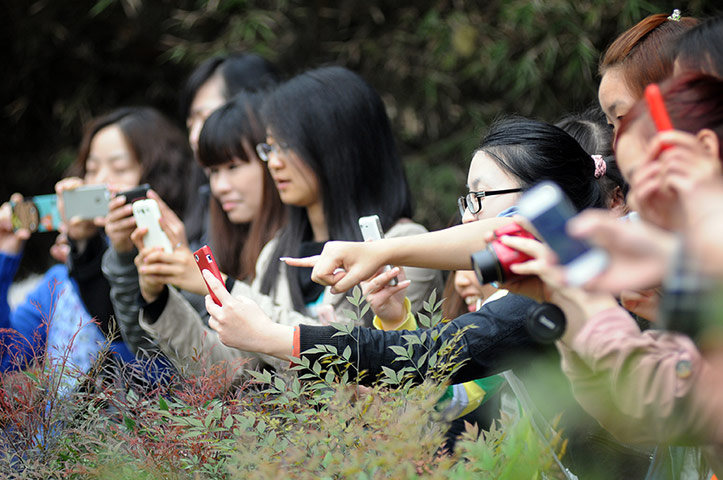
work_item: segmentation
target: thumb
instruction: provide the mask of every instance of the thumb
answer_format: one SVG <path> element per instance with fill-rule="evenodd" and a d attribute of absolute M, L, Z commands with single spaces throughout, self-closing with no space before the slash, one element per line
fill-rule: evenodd
<path fill-rule="evenodd" d="M 232 298 L 231 294 L 227 291 L 224 284 L 220 281 L 207 269 L 203 269 L 202 274 L 209 288 L 216 296 L 223 305 L 228 300 Z"/>

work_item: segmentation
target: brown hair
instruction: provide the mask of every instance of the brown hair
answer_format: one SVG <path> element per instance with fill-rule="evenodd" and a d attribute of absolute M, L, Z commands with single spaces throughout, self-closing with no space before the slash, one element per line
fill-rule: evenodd
<path fill-rule="evenodd" d="M 281 201 L 267 167 L 263 165 L 263 182 L 261 208 L 250 222 L 241 224 L 231 222 L 217 199 L 212 194 L 209 205 L 210 223 L 210 239 L 219 264 L 225 273 L 234 278 L 249 280 L 254 279 L 256 262 L 263 247 L 270 241 L 285 222 L 286 208 Z M 234 99 L 211 114 L 204 124 L 199 138 L 198 151 L 198 159 L 202 166 L 209 167 L 226 164 L 231 161 L 250 162 L 261 162 L 255 151 L 255 145 L 265 140 L 265 126 L 259 121 L 258 108 L 263 98 L 261 94 L 244 92 L 234 97 Z"/>
<path fill-rule="evenodd" d="M 80 146 L 77 160 L 68 173 L 84 177 L 86 172 L 86 164 L 90 151 L 91 142 L 97 133 L 104 128 L 116 124 L 123 134 L 124 139 L 133 156 L 134 160 L 140 164 L 142 171 L 140 183 L 148 183 L 179 216 L 183 216 L 188 200 L 185 183 L 193 163 L 193 156 L 186 137 L 180 129 L 174 125 L 160 112 L 150 107 L 128 107 L 116 109 L 105 115 L 96 118 L 86 127 Z"/>
<path fill-rule="evenodd" d="M 693 73 L 672 78 L 661 84 L 660 88 L 664 103 L 674 128 L 694 134 L 703 129 L 710 129 L 716 134 L 719 140 L 719 156 L 723 157 L 723 80 L 713 76 L 697 73 Z M 639 100 L 621 123 L 619 136 L 623 135 L 637 120 L 644 119 L 646 123 L 642 134 L 650 138 L 656 131 L 645 100 Z"/>
<path fill-rule="evenodd" d="M 675 40 L 683 33 L 697 24 L 698 20 L 692 17 L 683 17 L 678 20 L 670 20 L 666 14 L 655 14 L 647 17 L 617 37 L 602 56 L 599 66 L 599 72 L 602 77 L 608 69 L 615 67 L 621 68 L 624 80 L 628 89 L 635 98 L 641 98 L 645 87 L 649 84 L 661 82 L 672 74 L 675 55 L 674 48 Z"/>

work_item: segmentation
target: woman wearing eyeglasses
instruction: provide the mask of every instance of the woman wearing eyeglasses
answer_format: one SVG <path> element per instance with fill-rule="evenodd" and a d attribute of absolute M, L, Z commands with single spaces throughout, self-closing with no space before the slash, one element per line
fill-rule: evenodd
<path fill-rule="evenodd" d="M 288 266 L 277 259 L 286 256 L 302 256 L 318 254 L 327 240 L 361 240 L 358 217 L 377 214 L 388 238 L 427 232 L 425 228 L 411 221 L 410 193 L 383 104 L 378 94 L 355 73 L 340 67 L 327 67 L 306 72 L 281 85 L 265 97 L 261 115 L 267 133 L 252 152 L 247 140 L 243 145 L 244 154 L 249 160 L 236 168 L 255 169 L 260 157 L 265 162 L 280 199 L 287 207 L 287 222 L 259 253 L 250 283 L 229 279 L 225 285 L 232 293 L 254 299 L 275 322 L 285 325 L 304 323 L 319 324 L 319 316 L 344 319 L 341 310 L 352 308 L 343 295 L 334 295 L 327 289 L 311 281 L 310 270 Z M 137 263 L 140 274 L 141 294 L 148 304 L 142 311 L 140 323 L 175 360 L 187 366 L 194 351 L 208 354 L 211 363 L 243 356 L 242 352 L 221 346 L 215 333 L 204 326 L 199 318 L 168 284 L 205 291 L 205 287 L 188 272 L 181 277 L 159 276 L 167 268 L 162 263 L 163 253 L 141 250 Z M 441 292 L 441 272 L 427 269 L 409 268 L 405 273 L 413 282 L 408 289 L 412 311 L 418 311 L 434 289 Z M 249 197 L 230 185 L 214 182 L 214 173 L 221 175 L 223 167 L 209 165 L 212 191 L 230 222 Z M 202 129 L 198 154 L 204 164 L 204 144 L 214 123 L 214 113 Z M 260 209 L 270 208 L 267 203 L 261 202 Z"/>

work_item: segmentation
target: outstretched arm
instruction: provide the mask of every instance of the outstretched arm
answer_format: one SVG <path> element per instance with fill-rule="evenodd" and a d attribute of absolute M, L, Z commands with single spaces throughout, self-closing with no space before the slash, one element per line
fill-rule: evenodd
<path fill-rule="evenodd" d="M 283 258 L 289 265 L 298 266 L 314 267 L 312 278 L 315 282 L 325 285 L 331 285 L 334 293 L 343 292 L 373 276 L 380 266 L 387 264 L 445 270 L 471 269 L 470 255 L 486 247 L 485 234 L 511 222 L 511 218 L 492 218 L 429 233 L 404 237 L 385 239 L 373 242 L 327 242 L 320 256 L 301 259 Z"/>

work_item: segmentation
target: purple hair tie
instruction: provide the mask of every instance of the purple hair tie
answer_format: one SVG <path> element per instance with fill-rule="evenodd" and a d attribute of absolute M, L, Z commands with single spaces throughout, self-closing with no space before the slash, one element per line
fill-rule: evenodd
<path fill-rule="evenodd" d="M 591 156 L 595 163 L 595 169 L 594 178 L 598 179 L 605 175 L 607 166 L 605 161 L 602 155 L 593 155 Z"/>

